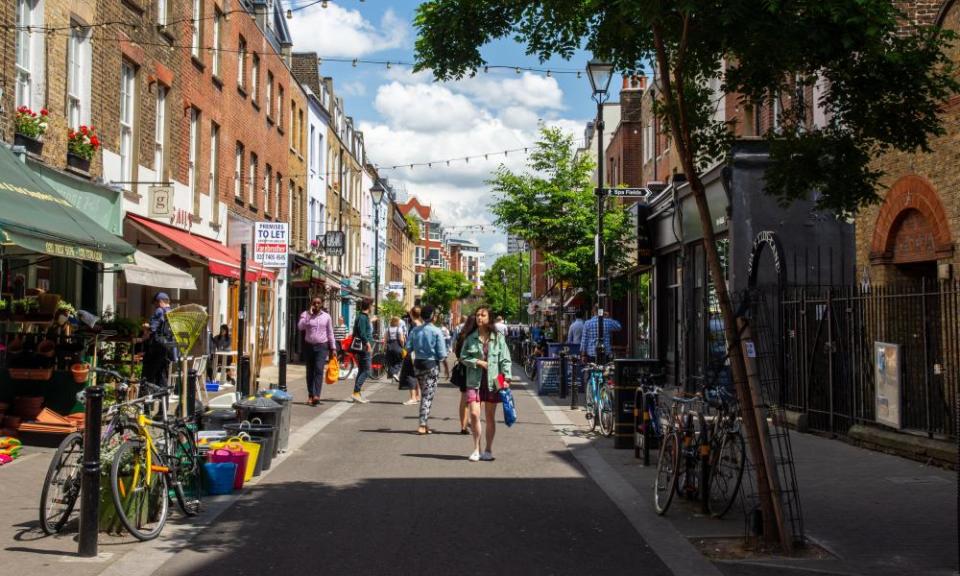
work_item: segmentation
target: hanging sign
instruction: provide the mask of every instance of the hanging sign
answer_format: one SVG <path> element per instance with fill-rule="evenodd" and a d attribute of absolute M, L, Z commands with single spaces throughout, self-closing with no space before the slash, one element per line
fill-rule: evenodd
<path fill-rule="evenodd" d="M 277 268 L 283 268 L 287 267 L 288 243 L 288 224 L 283 222 L 256 222 L 254 234 L 254 261 L 266 267 Z"/>
<path fill-rule="evenodd" d="M 174 190 L 172 186 L 150 186 L 148 189 L 148 216 L 151 218 L 169 218 L 174 216 L 174 209 L 173 205 L 174 199 Z"/>
<path fill-rule="evenodd" d="M 341 231 L 327 231 L 324 237 L 324 247 L 326 255 L 335 256 L 340 256 L 344 254 L 345 244 L 345 234 Z"/>

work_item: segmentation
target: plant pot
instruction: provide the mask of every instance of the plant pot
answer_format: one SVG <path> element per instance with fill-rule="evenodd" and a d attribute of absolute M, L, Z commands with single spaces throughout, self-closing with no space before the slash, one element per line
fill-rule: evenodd
<path fill-rule="evenodd" d="M 76 363 L 71 366 L 71 371 L 73 378 L 76 383 L 81 384 L 86 382 L 88 377 L 90 366 L 88 363 Z"/>
<path fill-rule="evenodd" d="M 84 172 L 89 172 L 91 160 L 69 152 L 67 154 L 67 164 L 73 169 Z"/>
<path fill-rule="evenodd" d="M 18 146 L 23 146 L 27 151 L 29 153 L 36 156 L 41 156 L 44 144 L 43 141 L 18 133 L 15 136 L 14 144 Z"/>

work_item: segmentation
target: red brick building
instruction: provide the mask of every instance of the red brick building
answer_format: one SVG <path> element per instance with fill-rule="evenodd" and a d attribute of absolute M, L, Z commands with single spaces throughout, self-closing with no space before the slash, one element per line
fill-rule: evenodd
<path fill-rule="evenodd" d="M 421 286 L 426 272 L 430 269 L 446 269 L 448 265 L 448 259 L 443 241 L 443 233 L 441 224 L 433 218 L 431 206 L 422 203 L 414 195 L 405 203 L 397 205 L 404 217 L 411 216 L 420 223 L 420 236 L 416 243 L 414 260 L 415 278 L 414 288 L 415 300 L 418 301 L 423 292 Z"/>

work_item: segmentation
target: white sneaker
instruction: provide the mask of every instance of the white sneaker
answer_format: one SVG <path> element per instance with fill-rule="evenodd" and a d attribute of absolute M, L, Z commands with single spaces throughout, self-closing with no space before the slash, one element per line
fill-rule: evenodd
<path fill-rule="evenodd" d="M 480 460 L 481 456 L 479 451 L 475 450 L 468 458 L 468 460 L 472 462 L 476 462 Z"/>
<path fill-rule="evenodd" d="M 491 452 L 487 451 L 484 451 L 479 457 L 480 460 L 485 461 L 491 461 L 495 460 L 495 459 Z"/>
<path fill-rule="evenodd" d="M 418 405 L 420 402 L 416 400 L 410 399 L 407 400 L 403 402 L 403 405 Z"/>
<path fill-rule="evenodd" d="M 369 402 L 366 398 L 365 398 L 359 393 L 354 393 L 353 392 L 352 397 L 353 402 L 365 404 Z"/>

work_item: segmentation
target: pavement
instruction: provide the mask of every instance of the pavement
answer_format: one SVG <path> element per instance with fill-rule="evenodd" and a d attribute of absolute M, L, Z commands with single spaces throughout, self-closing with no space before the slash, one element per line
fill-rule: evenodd
<path fill-rule="evenodd" d="M 460 435 L 456 414 L 459 391 L 442 383 L 431 417 L 432 436 L 416 436 L 417 407 L 400 404 L 408 396 L 391 382 L 368 383 L 369 405 L 348 403 L 353 382 L 341 382 L 324 389 L 325 401 L 317 408 L 300 403 L 306 396 L 302 367 L 290 366 L 287 377 L 295 398 L 290 449 L 256 482 L 235 495 L 205 499 L 205 513 L 189 523 L 175 513 L 160 539 L 146 543 L 101 535 L 101 557 L 90 560 L 76 558 L 76 526 L 68 526 L 62 536 L 43 537 L 36 524 L 38 496 L 52 449 L 27 448 L 25 457 L 0 469 L 0 503 L 0 575 L 149 575 L 301 573 L 406 574 L 614 574 L 628 572 L 662 575 L 938 574 L 957 574 L 957 473 L 806 434 L 792 434 L 807 537 L 823 553 L 803 560 L 770 557 L 709 561 L 695 549 L 745 535 L 744 515 L 735 508 L 723 521 L 701 517 L 697 507 L 676 500 L 665 518 L 652 511 L 653 467 L 644 468 L 630 450 L 613 450 L 611 440 L 587 434 L 582 412 L 553 397 L 538 397 L 523 384 L 514 387 L 521 420 L 510 429 L 499 422 L 493 462 L 469 463 L 470 438 Z M 276 375 L 265 370 L 261 381 L 273 381 Z"/>

